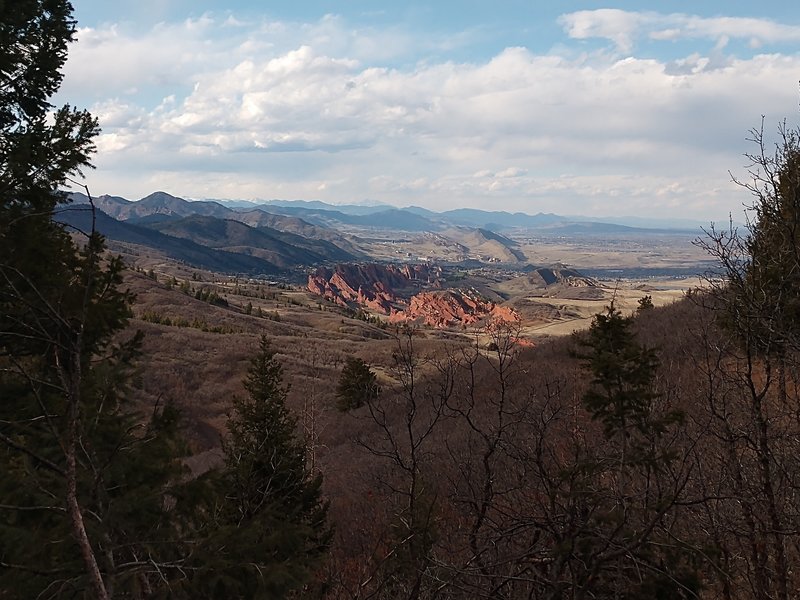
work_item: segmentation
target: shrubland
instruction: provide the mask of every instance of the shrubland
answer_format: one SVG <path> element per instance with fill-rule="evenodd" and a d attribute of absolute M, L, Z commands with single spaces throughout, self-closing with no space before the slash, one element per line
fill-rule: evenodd
<path fill-rule="evenodd" d="M 523 347 L 515 324 L 492 322 L 478 339 L 462 332 L 436 333 L 412 327 L 386 328 L 317 303 L 293 289 L 271 290 L 195 272 L 191 278 L 125 267 L 94 230 L 69 232 L 50 218 L 65 199 L 59 189 L 88 165 L 97 124 L 86 112 L 49 106 L 75 25 L 64 0 L 25 0 L 0 8 L 0 42 L 5 60 L 0 89 L 0 473 L 0 597 L 187 598 L 656 598 L 787 599 L 800 594 L 796 565 L 800 556 L 800 397 L 798 393 L 798 233 L 800 225 L 800 151 L 797 131 L 784 126 L 774 151 L 757 129 L 750 179 L 742 183 L 754 194 L 748 230 L 710 230 L 703 243 L 721 267 L 709 284 L 667 307 L 655 308 L 644 298 L 634 316 L 625 316 L 611 301 L 584 332 Z"/>

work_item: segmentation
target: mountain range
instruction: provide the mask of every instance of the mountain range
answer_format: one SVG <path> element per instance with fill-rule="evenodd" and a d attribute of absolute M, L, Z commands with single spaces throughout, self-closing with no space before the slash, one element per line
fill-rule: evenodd
<path fill-rule="evenodd" d="M 176 260 L 201 267 L 227 272 L 274 273 L 319 265 L 369 259 L 359 241 L 372 230 L 429 235 L 442 239 L 467 253 L 492 256 L 504 263 L 524 262 L 525 257 L 511 238 L 502 232 L 524 232 L 545 236 L 609 235 L 631 233 L 680 232 L 669 228 L 644 228 L 583 218 L 541 213 L 534 215 L 462 208 L 438 213 L 421 207 L 396 208 L 387 206 L 333 205 L 318 201 L 273 201 L 262 204 L 206 200 L 191 201 L 162 192 L 156 192 L 136 201 L 109 195 L 92 198 L 91 203 L 97 211 L 96 228 L 109 239 L 153 248 Z M 59 212 L 56 219 L 74 228 L 90 228 L 90 211 L 80 209 L 89 207 L 90 198 L 80 193 L 71 193 L 67 204 Z"/>
<path fill-rule="evenodd" d="M 143 246 L 159 251 L 171 258 L 191 265 L 219 271 L 272 274 L 301 267 L 364 258 L 350 242 L 335 232 L 317 227 L 297 219 L 271 215 L 258 210 L 255 214 L 233 211 L 215 202 L 191 202 L 163 193 L 155 193 L 135 203 L 112 195 L 92 199 L 96 215 L 96 229 L 110 240 Z M 92 213 L 89 209 L 89 198 L 82 194 L 70 194 L 71 202 L 57 211 L 56 220 L 76 229 L 85 231 L 91 228 Z"/>

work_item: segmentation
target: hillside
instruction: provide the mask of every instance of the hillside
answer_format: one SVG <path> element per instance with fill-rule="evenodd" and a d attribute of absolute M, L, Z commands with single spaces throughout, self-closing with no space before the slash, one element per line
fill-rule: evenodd
<path fill-rule="evenodd" d="M 421 428 L 437 405 L 428 404 L 447 389 L 449 405 L 470 413 L 473 425 L 482 431 L 497 431 L 512 449 L 522 440 L 533 440 L 557 451 L 574 438 L 567 432 L 579 426 L 584 442 L 597 454 L 608 450 L 600 426 L 587 415 L 577 400 L 588 390 L 586 367 L 575 355 L 574 339 L 537 340 L 535 348 L 518 345 L 509 371 L 499 371 L 501 353 L 474 353 L 470 336 L 440 337 L 432 330 L 421 331 L 408 341 L 374 325 L 347 316 L 336 307 L 324 302 L 320 310 L 306 293 L 253 284 L 214 281 L 213 274 L 203 274 L 204 282 L 190 282 L 193 287 L 213 286 L 221 292 L 227 290 L 228 308 L 212 306 L 135 273 L 128 280 L 139 297 L 132 326 L 146 331 L 144 369 L 150 377 L 135 393 L 144 405 L 162 394 L 184 407 L 196 454 L 189 463 L 198 473 L 219 463 L 218 443 L 229 396 L 242 393 L 240 380 L 260 333 L 268 333 L 291 386 L 290 402 L 305 429 L 314 424 L 310 445 L 315 467 L 325 474 L 326 493 L 332 501 L 331 515 L 338 523 L 351 523 L 355 513 L 370 526 L 338 532 L 329 568 L 343 577 L 336 585 L 347 589 L 362 582 L 343 565 L 372 561 L 368 543 L 392 528 L 392 511 L 386 507 L 395 496 L 385 487 L 373 483 L 377 472 L 383 481 L 399 482 L 397 472 L 380 470 L 386 459 L 361 447 L 361 443 L 379 444 L 384 435 L 396 436 L 406 417 Z M 658 381 L 670 395 L 670 404 L 692 412 L 690 417 L 704 422 L 705 405 L 699 400 L 705 392 L 695 364 L 703 358 L 692 342 L 707 316 L 701 303 L 685 300 L 671 306 L 646 312 L 637 318 L 636 329 L 643 342 L 666 358 Z M 465 426 L 461 417 L 434 420 L 434 436 L 422 439 L 420 447 L 426 454 L 425 465 L 441 476 L 432 484 L 443 494 L 458 482 L 456 478 L 463 460 L 471 460 L 480 436 Z M 559 514 L 525 503 L 523 499 L 545 484 L 537 478 L 514 479 L 536 461 L 536 454 L 516 453 L 489 462 L 494 482 L 516 481 L 521 497 L 514 499 L 514 511 L 486 530 L 487 544 L 499 544 L 508 528 L 519 527 L 518 521 L 533 514 L 538 519 L 557 519 Z M 351 413 L 337 412 L 334 384 L 348 355 L 363 358 L 377 374 L 382 390 L 379 418 L 388 419 L 389 435 L 374 422 L 366 406 Z M 534 269 L 526 277 L 532 290 L 575 282 L 580 275 L 568 270 Z M 671 446 L 672 450 L 715 464 L 713 432 L 691 432 L 704 440 L 700 454 L 692 455 L 694 444 Z M 457 519 L 442 516 L 436 526 L 453 553 L 461 546 Z M 403 374 L 413 367 L 417 413 L 405 412 L 410 392 L 403 385 Z M 152 322 L 152 314 L 175 322 L 183 315 L 195 315 L 202 327 L 181 327 Z M 577 314 L 552 305 L 550 314 L 538 313 L 544 319 L 571 319 Z M 680 471 L 689 480 L 688 497 L 703 483 L 687 471 Z M 500 333 L 480 344 L 504 344 L 506 339 Z M 261 311 L 261 317 L 243 312 L 248 302 Z M 382 280 L 367 270 L 362 272 L 363 282 Z M 491 413 L 499 398 L 505 398 L 501 414 Z M 679 394 L 667 385 L 678 380 L 685 386 Z M 559 472 L 564 463 L 538 465 Z M 476 396 L 492 404 L 469 403 Z M 418 362 L 403 362 L 405 356 L 421 358 Z M 473 484 L 481 473 L 469 472 Z M 481 590 L 479 579 L 469 585 Z M 449 511 L 460 505 L 447 502 Z"/>
<path fill-rule="evenodd" d="M 800 70 L 800 30 L 788 5 L 663 10 L 629 3 L 613 8 L 525 3 L 338 3 L 333 14 L 321 3 L 81 3 L 77 15 L 70 0 L 0 1 L 0 600 L 794 600 L 800 591 L 800 126 L 753 127 L 743 173 L 729 175 L 746 197 L 745 225 L 697 230 L 683 215 L 713 214 L 738 199 L 715 180 L 736 142 L 729 125 L 765 100 L 770 113 L 788 102 L 780 87 Z M 138 193 L 149 181 L 205 194 L 290 194 L 308 198 L 297 202 L 192 201 L 159 190 L 136 201 L 88 192 L 107 183 Z M 473 209 L 469 205 L 677 215 L 663 222 L 645 216 L 610 219 Z M 395 208 L 375 200 L 422 202 L 456 209 Z M 335 207 L 310 196 L 347 201 Z"/>
<path fill-rule="evenodd" d="M 269 205 L 265 209 L 270 212 L 283 215 L 296 216 L 315 224 L 330 227 L 356 227 L 373 229 L 418 232 L 423 231 L 434 231 L 440 229 L 441 225 L 435 221 L 402 209 L 386 209 L 366 214 L 352 214 L 343 212 L 333 206 L 329 209 L 309 208 L 291 205 L 287 206 Z"/>
<path fill-rule="evenodd" d="M 353 255 L 325 240 L 317 240 L 292 233 L 279 231 L 270 227 L 251 227 L 239 221 L 198 215 L 194 215 L 178 220 L 171 219 L 161 222 L 149 223 L 148 226 L 169 236 L 186 239 L 207 247 L 259 257 L 281 268 L 320 264 L 328 262 L 354 259 Z"/>
<path fill-rule="evenodd" d="M 526 261 L 526 257 L 519 249 L 518 243 L 506 237 L 492 231 L 481 228 L 476 229 L 461 227 L 456 227 L 442 231 L 441 235 L 453 240 L 468 248 L 471 255 L 481 258 L 489 259 L 493 261 L 505 263 L 514 263 Z"/>
<path fill-rule="evenodd" d="M 276 201 L 262 204 L 206 201 L 190 201 L 162 192 L 157 192 L 135 202 L 116 196 L 103 195 L 96 199 L 94 204 L 118 220 L 191 241 L 209 248 L 258 258 L 280 269 L 287 269 L 356 260 L 374 260 L 386 262 L 430 260 L 440 264 L 461 264 L 470 268 L 483 264 L 498 264 L 518 269 L 530 262 L 545 266 L 568 261 L 581 269 L 592 269 L 595 274 L 621 268 L 640 277 L 667 274 L 697 274 L 707 268 L 707 259 L 702 251 L 692 244 L 696 234 L 684 230 L 650 229 L 549 214 L 532 215 L 464 209 L 439 213 L 417 207 L 399 209 L 383 206 L 331 205 L 316 201 L 302 202 Z M 76 205 L 86 205 L 88 197 L 74 192 L 70 197 Z M 234 221 L 261 231 L 264 235 L 228 224 L 223 227 L 221 223 Z M 234 272 L 240 269 L 240 265 L 217 263 L 218 268 Z M 182 260 L 192 261 L 193 253 L 183 252 Z M 181 257 L 181 252 L 171 251 L 170 256 Z M 298 271 L 293 278 L 301 279 L 305 276 Z M 214 226 L 208 219 L 220 219 Z M 197 266 L 211 265 L 207 260 Z"/>
<path fill-rule="evenodd" d="M 196 214 L 223 217 L 230 212 L 227 208 L 215 202 L 190 202 L 163 192 L 155 192 L 137 201 L 130 201 L 123 198 L 105 195 L 101 195 L 95 199 L 95 205 L 111 216 L 119 220 L 123 220 L 155 214 L 182 216 L 187 216 Z M 83 195 L 73 194 L 73 202 L 87 201 Z"/>
<path fill-rule="evenodd" d="M 200 267 L 226 272 L 272 273 L 304 265 L 314 265 L 353 259 L 360 255 L 343 249 L 324 237 L 340 240 L 352 247 L 343 237 L 332 232 L 328 236 L 319 228 L 295 219 L 288 223 L 281 217 L 274 219 L 265 212 L 255 216 L 244 214 L 253 222 L 273 222 L 304 233 L 311 237 L 266 226 L 252 227 L 238 220 L 220 218 L 196 213 L 191 210 L 239 216 L 236 212 L 214 203 L 190 202 L 161 193 L 152 195 L 139 202 L 129 202 L 123 199 L 103 196 L 94 203 L 98 208 L 98 230 L 112 241 L 138 244 L 163 253 L 168 257 Z M 59 220 L 86 231 L 91 222 L 88 198 L 73 194 L 73 204 L 59 209 Z M 120 220 L 106 214 L 100 207 L 106 207 L 128 220 Z"/>
<path fill-rule="evenodd" d="M 252 227 L 268 227 L 283 232 L 292 233 L 313 240 L 324 240 L 330 242 L 354 257 L 360 256 L 361 252 L 353 242 L 346 237 L 329 228 L 317 226 L 297 217 L 274 214 L 261 209 L 254 209 L 245 211 L 235 211 L 225 218 L 240 221 Z"/>
<path fill-rule="evenodd" d="M 275 264 L 258 257 L 206 247 L 191 240 L 170 236 L 150 228 L 129 224 L 112 218 L 100 210 L 96 210 L 95 217 L 97 230 L 111 241 L 128 243 L 155 250 L 174 260 L 202 268 L 229 273 L 273 274 L 282 270 Z M 91 230 L 92 222 L 92 212 L 77 206 L 60 208 L 56 212 L 55 219 L 74 229 L 85 232 Z"/>
<path fill-rule="evenodd" d="M 161 222 L 174 218 L 194 216 L 207 216 L 240 221 L 252 227 L 270 227 L 284 232 L 293 233 L 310 239 L 325 240 L 331 242 L 352 254 L 356 254 L 357 250 L 349 240 L 340 234 L 324 227 L 313 225 L 301 219 L 282 216 L 257 208 L 246 210 L 235 210 L 214 201 L 188 201 L 163 192 L 155 192 L 135 202 L 116 196 L 102 195 L 94 199 L 95 206 L 110 216 L 121 221 L 129 220 L 138 224 L 145 224 Z M 88 199 L 83 193 L 72 193 L 68 196 L 74 204 L 88 204 Z"/>

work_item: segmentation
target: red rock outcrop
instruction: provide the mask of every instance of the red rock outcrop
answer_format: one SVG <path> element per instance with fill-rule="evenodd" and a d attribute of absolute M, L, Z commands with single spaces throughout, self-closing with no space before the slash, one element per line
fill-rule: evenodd
<path fill-rule="evenodd" d="M 500 321 L 508 323 L 517 323 L 521 320 L 519 315 L 512 307 L 494 305 L 494 306 L 491 312 L 491 316 L 494 321 Z"/>
<path fill-rule="evenodd" d="M 426 264 L 420 264 L 412 265 L 406 264 L 400 267 L 400 271 L 408 280 L 417 281 L 432 285 L 435 287 L 440 287 L 440 280 L 442 272 L 440 267 Z"/>
<path fill-rule="evenodd" d="M 494 350 L 499 350 L 503 352 L 507 352 L 512 349 L 525 348 L 529 348 L 535 345 L 533 341 L 519 336 L 520 328 L 520 316 L 512 308 L 496 306 L 491 317 L 484 330 L 490 337 L 493 341 Z"/>
<path fill-rule="evenodd" d="M 512 308 L 498 306 L 482 299 L 478 295 L 451 289 L 430 291 L 418 291 L 422 288 L 441 288 L 441 268 L 434 265 L 422 264 L 401 266 L 370 264 L 358 265 L 341 263 L 332 269 L 321 267 L 308 277 L 308 290 L 342 306 L 358 306 L 389 316 L 389 322 L 421 322 L 429 326 L 440 328 L 474 324 L 486 318 L 511 322 L 519 321 L 519 317 Z"/>
<path fill-rule="evenodd" d="M 404 305 L 405 301 L 401 292 L 412 286 L 416 289 L 421 285 L 429 285 L 438 286 L 442 270 L 438 267 L 424 264 L 396 266 L 392 265 L 381 265 L 372 263 L 359 265 L 353 264 L 339 264 L 332 269 L 321 267 L 308 277 L 308 290 L 342 306 L 354 304 L 388 315 L 396 304 Z"/>
<path fill-rule="evenodd" d="M 407 308 L 403 311 L 391 315 L 390 322 L 422 322 L 430 327 L 442 328 L 465 325 L 472 325 L 486 318 L 497 319 L 507 321 L 517 321 L 518 319 L 512 308 L 500 307 L 492 303 L 456 290 L 443 290 L 445 291 L 422 292 L 412 297 Z"/>

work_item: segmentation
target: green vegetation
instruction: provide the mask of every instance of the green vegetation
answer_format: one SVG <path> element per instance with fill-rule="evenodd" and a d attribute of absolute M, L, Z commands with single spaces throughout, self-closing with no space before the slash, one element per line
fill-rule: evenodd
<path fill-rule="evenodd" d="M 376 326 L 382 329 L 386 329 L 387 325 L 386 321 L 378 316 L 372 315 L 361 309 L 354 309 L 346 307 L 341 310 L 347 317 L 365 322 Z"/>
<path fill-rule="evenodd" d="M 131 297 L 118 289 L 122 265 L 118 260 L 102 263 L 103 239 L 91 231 L 83 249 L 77 251 L 67 234 L 50 219 L 63 197 L 58 191 L 68 178 L 88 166 L 98 124 L 88 113 L 64 107 L 49 119 L 49 97 L 59 88 L 67 44 L 75 31 L 68 2 L 24 0 L 0 6 L 0 53 L 3 63 L 0 87 L 0 261 L 0 394 L 4 398 L 0 420 L 3 519 L 0 534 L 0 588 L 31 597 L 46 589 L 48 581 L 58 580 L 66 594 L 83 588 L 98 598 L 109 597 L 95 546 L 114 547 L 128 542 L 118 534 L 135 530 L 128 519 L 135 503 L 119 499 L 118 484 L 149 450 L 137 441 L 127 415 L 116 409 L 126 364 L 138 342 L 136 337 L 116 347 L 110 337 L 125 325 Z M 150 507 L 148 490 L 160 483 L 151 477 L 142 485 L 129 488 L 141 497 L 143 511 Z"/>
<path fill-rule="evenodd" d="M 342 370 L 336 390 L 337 404 L 337 409 L 343 412 L 359 408 L 368 402 L 375 400 L 378 396 L 380 391 L 375 375 L 363 360 L 353 357 L 348 357 Z"/>
<path fill-rule="evenodd" d="M 638 301 L 637 312 L 640 312 L 654 308 L 654 306 L 651 295 L 645 295 Z"/>
<path fill-rule="evenodd" d="M 237 403 L 226 467 L 199 479 L 188 478 L 182 460 L 186 455 L 178 413 L 171 405 L 152 407 L 148 414 L 139 413 L 127 395 L 129 379 L 142 335 L 125 331 L 133 296 L 121 289 L 123 265 L 120 259 L 106 257 L 103 239 L 95 230 L 85 231 L 82 246 L 76 246 L 68 233 L 51 218 L 64 204 L 61 186 L 88 164 L 98 126 L 90 114 L 66 107 L 50 115 L 48 99 L 59 86 L 66 48 L 74 33 L 70 4 L 64 0 L 24 0 L 0 6 L 0 135 L 0 398 L 0 595 L 4 598 L 65 597 L 119 597 L 228 598 L 221 590 L 272 590 L 272 598 L 305 584 L 311 577 L 308 561 L 326 551 L 325 511 L 319 500 L 320 478 L 306 481 L 303 443 L 292 441 L 288 431 L 294 424 L 276 398 L 267 412 L 249 411 L 246 402 Z M 251 491 L 271 500 L 245 516 L 250 519 L 243 528 L 239 508 L 258 499 L 229 494 L 237 457 L 244 456 L 248 430 L 261 430 L 265 418 L 280 417 L 284 433 L 255 441 L 249 465 L 262 469 L 261 484 Z M 267 392 L 255 370 L 246 384 L 254 399 Z M 281 465 L 267 494 L 264 485 L 268 464 Z M 233 588 L 219 581 L 228 571 L 237 574 Z M 292 554 L 300 566 L 286 565 Z M 222 302 L 210 294 L 204 300 Z"/>
<path fill-rule="evenodd" d="M 751 163 L 750 180 L 740 184 L 752 194 L 751 214 L 754 222 L 744 236 L 732 228 L 728 231 L 711 230 L 703 245 L 719 260 L 724 277 L 722 282 L 711 282 L 714 305 L 733 351 L 725 352 L 707 338 L 703 340 L 709 350 L 709 361 L 732 360 L 728 368 L 705 367 L 718 391 L 706 400 L 718 416 L 711 423 L 723 441 L 723 450 L 731 459 L 719 465 L 732 475 L 724 493 L 752 498 L 732 512 L 746 526 L 726 538 L 722 549 L 751 548 L 737 567 L 745 571 L 753 597 L 791 598 L 798 584 L 792 564 L 797 560 L 795 525 L 796 506 L 792 491 L 799 482 L 796 466 L 798 428 L 797 395 L 800 301 L 800 131 L 781 124 L 775 150 L 769 150 L 762 127 L 750 132 L 757 151 L 747 155 Z M 718 515 L 705 523 L 716 531 L 731 522 Z"/>
<path fill-rule="evenodd" d="M 216 522 L 220 528 L 213 541 L 219 549 L 213 560 L 215 567 L 209 575 L 215 579 L 214 590 L 219 597 L 256 597 L 283 598 L 289 591 L 302 588 L 312 577 L 327 549 L 331 534 L 326 525 L 327 506 L 321 499 L 322 476 L 311 476 L 306 465 L 306 446 L 296 436 L 297 422 L 285 406 L 288 389 L 282 385 L 282 368 L 275 358 L 266 338 L 262 338 L 259 350 L 253 358 L 244 384 L 249 396 L 235 399 L 232 403 L 233 410 L 228 420 L 229 435 L 223 444 L 225 468 L 222 480 L 227 500 Z"/>
<path fill-rule="evenodd" d="M 196 290 L 194 297 L 198 300 L 217 306 L 224 307 L 228 307 L 229 305 L 228 301 L 215 292 L 208 288 L 204 287 Z"/>
<path fill-rule="evenodd" d="M 667 422 L 653 421 L 652 406 L 655 396 L 652 387 L 652 383 L 657 371 L 659 362 L 654 351 L 639 346 L 632 331 L 633 320 L 622 316 L 612 303 L 604 313 L 596 315 L 584 343 L 592 352 L 586 357 L 593 376 L 592 387 L 584 396 L 583 401 L 592 418 L 602 422 L 607 437 L 617 437 L 622 444 L 629 446 L 637 441 L 638 436 L 660 435 Z M 641 447 L 649 447 L 651 443 L 639 441 Z M 621 459 L 625 461 L 633 459 L 630 455 Z"/>
<path fill-rule="evenodd" d="M 182 328 L 192 328 L 207 332 L 218 334 L 231 334 L 242 333 L 242 329 L 237 327 L 218 325 L 211 325 L 205 320 L 194 317 L 191 321 L 187 318 L 183 317 L 172 317 L 153 311 L 144 311 L 138 318 L 143 321 L 161 325 Z"/>
<path fill-rule="evenodd" d="M 683 422 L 684 414 L 678 410 L 659 410 L 655 383 L 659 362 L 654 351 L 639 344 L 633 331 L 633 318 L 624 318 L 612 303 L 604 313 L 596 316 L 583 343 L 589 351 L 585 358 L 593 377 L 591 385 L 583 397 L 583 404 L 593 419 L 601 422 L 607 442 L 577 461 L 572 467 L 578 486 L 570 489 L 563 501 L 567 504 L 588 507 L 587 519 L 574 534 L 573 543 L 559 558 L 569 564 L 573 575 L 571 588 L 613 598 L 616 590 L 626 590 L 626 598 L 651 598 L 655 589 L 664 598 L 694 596 L 700 591 L 699 576 L 691 567 L 694 558 L 691 550 L 675 540 L 674 533 L 662 517 L 680 500 L 680 488 L 665 483 L 656 489 L 647 490 L 647 481 L 669 471 L 675 456 L 670 434 Z"/>

